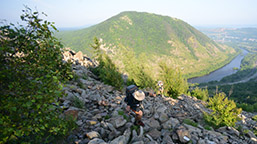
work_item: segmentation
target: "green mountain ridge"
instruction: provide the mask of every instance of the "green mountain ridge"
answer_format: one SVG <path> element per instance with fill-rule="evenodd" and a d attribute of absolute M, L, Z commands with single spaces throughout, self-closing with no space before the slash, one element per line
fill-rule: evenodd
<path fill-rule="evenodd" d="M 56 36 L 64 43 L 66 47 L 69 47 L 76 51 L 82 51 L 88 55 L 92 55 L 92 49 L 90 46 L 94 36 L 100 39 L 105 50 L 116 61 L 122 61 L 120 55 L 126 55 L 126 50 L 134 52 L 137 57 L 144 55 L 146 55 L 146 63 L 150 66 L 156 67 L 156 66 L 160 61 L 164 61 L 172 65 L 181 67 L 183 69 L 183 73 L 192 76 L 199 76 L 210 72 L 222 66 L 229 61 L 236 55 L 236 51 L 232 48 L 218 44 L 199 31 L 180 19 L 143 12 L 124 12 L 112 17 L 101 23 L 84 29 L 73 31 L 65 31 L 57 33 Z"/>

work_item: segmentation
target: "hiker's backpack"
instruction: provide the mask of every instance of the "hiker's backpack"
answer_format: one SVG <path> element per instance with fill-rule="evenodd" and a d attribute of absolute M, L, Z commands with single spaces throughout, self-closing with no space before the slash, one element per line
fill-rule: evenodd
<path fill-rule="evenodd" d="M 124 101 L 127 103 L 128 102 L 128 98 L 129 99 L 134 96 L 132 94 L 139 89 L 138 88 L 136 85 L 131 85 L 127 87 L 126 90 L 126 97 Z"/>

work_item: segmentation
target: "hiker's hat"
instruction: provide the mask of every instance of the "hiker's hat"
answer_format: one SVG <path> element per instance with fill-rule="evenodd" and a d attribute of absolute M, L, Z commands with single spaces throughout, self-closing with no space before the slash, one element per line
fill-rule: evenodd
<path fill-rule="evenodd" d="M 135 91 L 133 94 L 134 98 L 139 101 L 141 101 L 145 99 L 145 95 L 143 91 L 141 90 L 137 90 L 139 91 Z"/>

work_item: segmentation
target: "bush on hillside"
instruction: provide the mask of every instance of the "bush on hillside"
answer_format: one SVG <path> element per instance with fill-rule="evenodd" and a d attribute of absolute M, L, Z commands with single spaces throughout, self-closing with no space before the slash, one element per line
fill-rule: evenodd
<path fill-rule="evenodd" d="M 206 89 L 202 89 L 197 87 L 195 89 L 191 91 L 191 96 L 193 96 L 197 98 L 198 99 L 205 101 L 207 101 L 209 96 L 207 87 Z"/>
<path fill-rule="evenodd" d="M 233 100 L 229 100 L 224 93 L 217 93 L 213 98 L 209 98 L 208 107 L 209 108 L 212 110 L 212 113 L 208 114 L 206 112 L 205 116 L 205 120 L 216 128 L 224 126 L 235 126 L 235 122 L 238 120 L 238 116 L 241 112 L 242 110 L 240 107 L 239 109 L 237 108 L 235 103 Z"/>
<path fill-rule="evenodd" d="M 26 8 L 21 16 L 21 20 L 27 24 L 17 27 L 13 24 L 5 25 L 0 27 L 0 50 L 1 55 L 0 60 L 1 65 L 0 70 L 0 88 L 1 94 L 0 105 L 0 134 L 0 143 L 21 143 L 25 142 L 42 143 L 48 143 L 53 140 L 57 136 L 64 135 L 69 131 L 68 127 L 72 125 L 69 121 L 66 121 L 59 117 L 60 115 L 61 109 L 59 109 L 57 99 L 63 96 L 62 89 L 62 83 L 69 79 L 72 76 L 70 63 L 63 63 L 62 58 L 62 45 L 53 35 L 52 29 L 56 29 L 52 24 L 39 18 L 39 13 Z M 54 102 L 57 106 L 53 106 Z"/>
<path fill-rule="evenodd" d="M 92 70 L 95 74 L 99 76 L 100 79 L 106 84 L 112 85 L 113 86 L 119 90 L 121 90 L 123 87 L 123 81 L 122 76 L 115 65 L 107 54 L 106 54 L 100 49 L 100 45 L 101 45 L 98 39 L 95 36 L 94 40 L 94 44 L 91 45 L 91 47 L 93 47 L 95 51 L 95 56 L 94 56 L 98 63 L 99 63 L 97 67 L 93 68 L 92 69 Z"/>
<path fill-rule="evenodd" d="M 129 85 L 133 84 L 136 85 L 141 88 L 150 88 L 154 89 L 155 87 L 155 82 L 150 75 L 151 71 L 149 69 L 143 61 L 146 58 L 141 56 L 139 59 L 136 59 L 135 53 L 132 51 L 131 51 L 124 49 L 121 53 L 123 59 L 122 59 L 124 66 L 124 70 L 128 77 L 126 84 Z"/>
<path fill-rule="evenodd" d="M 162 81 L 163 81 L 165 85 L 164 92 L 166 96 L 171 96 L 175 98 L 176 98 L 180 95 L 184 93 L 184 94 L 187 93 L 188 87 L 188 85 L 187 80 L 183 78 L 181 72 L 177 69 L 175 69 L 171 67 L 167 66 L 168 65 L 164 63 L 160 63 L 160 65 L 159 65 L 161 69 L 160 77 Z"/>

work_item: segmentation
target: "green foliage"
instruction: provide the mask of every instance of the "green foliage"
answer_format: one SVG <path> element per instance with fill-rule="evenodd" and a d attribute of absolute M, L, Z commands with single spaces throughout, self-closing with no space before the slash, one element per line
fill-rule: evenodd
<path fill-rule="evenodd" d="M 257 112 L 257 103 L 252 104 L 242 103 L 237 103 L 237 107 L 241 108 L 245 111 L 250 112 Z"/>
<path fill-rule="evenodd" d="M 166 96 L 171 96 L 175 98 L 176 98 L 180 95 L 187 92 L 188 88 L 188 84 L 186 79 L 183 78 L 181 72 L 180 73 L 179 69 L 175 69 L 171 67 L 169 67 L 164 63 L 160 63 L 160 65 L 159 65 L 161 69 L 160 79 L 164 82 L 165 86 L 164 92 Z"/>
<path fill-rule="evenodd" d="M 198 99 L 200 99 L 204 101 L 207 101 L 209 97 L 208 91 L 207 87 L 206 89 L 202 89 L 197 87 L 191 91 L 191 96 L 193 96 L 197 98 Z"/>
<path fill-rule="evenodd" d="M 82 108 L 80 109 L 84 108 L 84 104 L 82 100 L 80 100 L 77 96 L 73 96 L 75 97 L 72 97 L 71 102 L 72 100 L 72 105 L 78 108 Z"/>
<path fill-rule="evenodd" d="M 58 106 L 57 98 L 63 96 L 62 87 L 62 83 L 69 79 L 72 76 L 70 63 L 62 63 L 62 45 L 53 35 L 52 29 L 56 29 L 52 23 L 39 19 L 39 12 L 32 12 L 32 10 L 26 7 L 21 16 L 21 20 L 27 25 L 20 25 L 17 28 L 14 24 L 5 25 L 0 27 L 0 44 L 1 54 L 0 61 L 1 65 L 0 70 L 0 88 L 1 94 L 0 105 L 0 134 L 0 143 L 24 143 L 28 142 L 39 143 L 48 143 L 57 137 L 67 134 L 71 125 L 72 121 L 66 121 L 59 117 L 61 110 Z M 53 106 L 54 102 L 57 106 Z"/>
<path fill-rule="evenodd" d="M 189 119 L 185 119 L 184 118 L 183 123 L 196 127 L 199 125 L 193 121 Z"/>
<path fill-rule="evenodd" d="M 101 37 L 104 45 L 115 52 L 110 54 L 116 56 L 117 60 L 121 60 L 120 53 L 116 51 L 122 50 L 120 44 L 127 50 L 134 52 L 137 59 L 144 52 L 147 56 L 146 64 L 157 68 L 160 60 L 164 60 L 171 65 L 178 65 L 184 68 L 184 74 L 188 77 L 186 78 L 200 76 L 209 73 L 225 65 L 237 55 L 236 51 L 231 48 L 216 43 L 206 36 L 185 22 L 176 18 L 141 12 L 123 12 L 103 22 L 88 28 L 74 31 L 66 31 L 57 33 L 57 36 L 69 47 L 76 51 L 81 51 L 90 56 L 93 48 L 89 47 L 92 37 Z M 157 69 L 153 69 L 152 73 L 156 73 Z M 127 61 L 121 61 L 124 63 Z"/>
<path fill-rule="evenodd" d="M 124 111 L 118 111 L 118 114 L 122 116 L 124 116 L 122 117 L 128 121 L 129 121 L 129 118 L 125 115 Z"/>
<path fill-rule="evenodd" d="M 249 54 L 245 56 L 241 63 L 241 69 L 237 72 L 236 73 L 226 77 L 221 80 L 222 81 L 216 82 L 212 82 L 205 84 L 201 84 L 201 86 L 208 86 L 208 89 L 210 94 L 214 93 L 215 95 L 216 91 L 216 85 L 220 85 L 219 88 L 220 90 L 228 95 L 230 99 L 232 99 L 236 102 L 238 107 L 242 108 L 244 111 L 253 112 L 257 112 L 257 90 L 256 88 L 257 82 L 253 77 L 253 79 L 243 83 L 240 83 L 232 85 L 226 85 L 226 83 L 228 83 L 240 81 L 246 79 L 250 77 L 257 72 L 257 69 L 255 68 L 257 59 L 257 54 L 255 53 L 249 53 Z"/>
<path fill-rule="evenodd" d="M 123 81 L 122 76 L 119 72 L 117 68 L 108 55 L 101 51 L 100 47 L 100 43 L 98 39 L 96 38 L 94 38 L 94 46 L 93 44 L 91 45 L 95 50 L 95 59 L 98 61 L 99 65 L 95 68 L 93 68 L 93 72 L 97 75 L 98 75 L 101 80 L 106 84 L 112 85 L 113 86 L 119 90 L 121 90 L 123 87 Z"/>
<path fill-rule="evenodd" d="M 128 75 L 127 85 L 135 84 L 136 85 L 141 88 L 155 88 L 155 82 L 150 74 L 151 70 L 142 62 L 145 60 L 144 56 L 141 55 L 141 56 L 140 60 L 136 59 L 135 53 L 133 51 L 123 50 L 125 51 L 122 57 L 124 62 L 124 69 L 125 71 Z M 142 63 L 139 62 L 141 61 Z"/>
<path fill-rule="evenodd" d="M 213 98 L 209 98 L 208 107 L 209 108 L 212 110 L 212 113 L 210 114 L 205 113 L 205 120 L 210 124 L 216 128 L 223 126 L 235 126 L 235 122 L 238 120 L 238 116 L 241 112 L 243 110 L 237 108 L 235 103 L 233 100 L 229 100 L 224 93 L 218 93 L 220 94 L 216 94 Z"/>
<path fill-rule="evenodd" d="M 252 119 L 255 121 L 257 121 L 257 115 L 255 115 L 255 117 L 254 115 Z"/>
<path fill-rule="evenodd" d="M 256 90 L 257 81 L 253 80 L 251 80 L 249 81 L 244 83 L 240 83 L 232 85 L 223 85 L 219 86 L 219 91 L 221 91 L 227 94 L 228 95 L 230 95 L 229 98 L 235 100 L 233 101 L 237 102 L 238 107 L 241 107 L 243 110 L 251 112 L 257 112 L 257 88 Z M 216 92 L 216 86 L 208 86 L 208 90 L 210 94 Z"/>
<path fill-rule="evenodd" d="M 212 130 L 212 127 L 208 125 L 206 125 L 205 124 L 204 129 L 208 130 Z"/>

